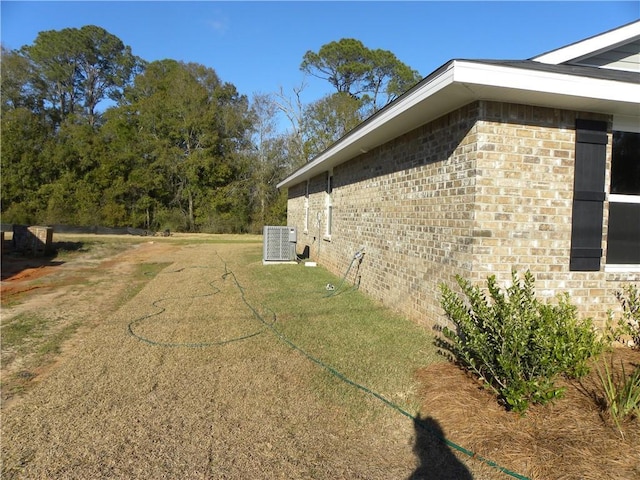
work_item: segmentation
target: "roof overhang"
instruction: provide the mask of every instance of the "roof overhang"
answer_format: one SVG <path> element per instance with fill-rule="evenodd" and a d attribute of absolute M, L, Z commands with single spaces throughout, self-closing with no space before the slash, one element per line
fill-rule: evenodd
<path fill-rule="evenodd" d="M 286 188 L 307 180 L 412 130 L 476 100 L 487 100 L 633 117 L 640 117 L 640 83 L 542 70 L 474 61 L 452 60 L 426 78 L 409 91 L 365 121 L 312 160 L 279 183 L 276 188 Z"/>
<path fill-rule="evenodd" d="M 636 21 L 623 26 L 583 40 L 538 56 L 531 59 L 539 62 L 557 65 L 568 62 L 576 62 L 583 58 L 595 55 L 599 53 L 640 38 L 640 22 Z"/>

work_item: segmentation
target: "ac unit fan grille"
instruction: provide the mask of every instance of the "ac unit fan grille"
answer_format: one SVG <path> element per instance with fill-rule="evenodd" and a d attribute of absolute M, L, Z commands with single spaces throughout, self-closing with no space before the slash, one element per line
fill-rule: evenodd
<path fill-rule="evenodd" d="M 273 226 L 265 226 L 263 230 L 263 261 L 291 261 L 295 260 L 295 243 L 291 239 L 291 227 Z"/>

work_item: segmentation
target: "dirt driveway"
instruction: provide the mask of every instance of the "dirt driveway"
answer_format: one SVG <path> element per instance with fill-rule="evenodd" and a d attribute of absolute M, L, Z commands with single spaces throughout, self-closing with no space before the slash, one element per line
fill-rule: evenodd
<path fill-rule="evenodd" d="M 260 250 L 257 244 L 182 244 L 157 241 L 136 244 L 93 268 L 93 276 L 61 293 L 47 293 L 37 301 L 66 315 L 83 315 L 90 328 L 76 334 L 61 359 L 25 396 L 2 409 L 2 478 L 55 479 L 403 479 L 434 478 L 471 478 L 464 466 L 451 458 L 447 449 L 433 446 L 431 459 L 416 454 L 416 442 L 431 442 L 416 435 L 413 422 L 362 394 L 370 414 L 355 418 L 349 410 L 328 401 L 308 386 L 318 367 L 284 344 L 260 325 L 238 286 L 225 273 L 231 270 L 242 284 L 247 268 L 257 268 L 239 261 L 246 252 Z M 131 281 L 134 263 L 162 262 L 167 264 L 134 296 L 118 306 Z M 432 469 L 424 469 L 427 459 Z"/>

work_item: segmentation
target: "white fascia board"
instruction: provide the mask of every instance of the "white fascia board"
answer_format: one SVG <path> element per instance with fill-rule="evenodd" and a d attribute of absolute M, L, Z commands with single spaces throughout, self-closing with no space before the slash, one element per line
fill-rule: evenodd
<path fill-rule="evenodd" d="M 490 100 L 587 111 L 623 115 L 633 119 L 638 117 L 640 112 L 640 85 L 616 81 L 499 65 L 459 60 L 450 62 L 443 71 L 397 100 L 357 127 L 310 162 L 279 183 L 276 188 L 288 187 L 309 179 L 399 135 L 420 126 L 415 120 L 419 118 L 425 122 L 442 115 L 453 109 L 476 100 Z M 408 119 L 414 122 L 409 126 L 401 125 Z"/>
<path fill-rule="evenodd" d="M 596 54 L 602 51 L 616 47 L 618 45 L 634 40 L 640 36 L 640 20 L 621 27 L 552 51 L 533 58 L 532 60 L 544 63 L 558 65 L 571 61 L 575 61 L 584 57 Z"/>
<path fill-rule="evenodd" d="M 343 161 L 367 151 L 381 143 L 376 141 L 367 142 L 370 137 L 378 135 L 380 131 L 391 124 L 405 113 L 417 107 L 430 97 L 453 83 L 453 61 L 450 66 L 430 80 L 405 96 L 383 109 L 350 132 L 327 149 L 310 162 L 279 183 L 276 188 L 288 187 L 328 170 Z"/>
<path fill-rule="evenodd" d="M 517 90 L 537 95 L 542 94 L 549 94 L 572 97 L 580 97 L 597 100 L 627 104 L 632 108 L 640 108 L 640 84 L 635 84 L 606 79 L 585 77 L 580 76 L 518 68 L 460 61 L 456 62 L 454 81 L 465 85 L 473 90 L 473 85 Z"/>

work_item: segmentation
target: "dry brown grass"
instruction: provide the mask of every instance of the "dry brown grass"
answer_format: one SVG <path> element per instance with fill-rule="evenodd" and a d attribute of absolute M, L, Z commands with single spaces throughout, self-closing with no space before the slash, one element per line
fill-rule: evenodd
<path fill-rule="evenodd" d="M 624 442 L 602 419 L 590 395 L 595 385 L 570 386 L 567 399 L 545 409 L 535 409 L 524 419 L 503 411 L 491 397 L 450 364 L 435 364 L 417 374 L 416 383 L 424 400 L 422 410 L 424 428 L 360 390 L 345 398 L 324 394 L 322 389 L 352 389 L 277 339 L 257 323 L 230 279 L 222 276 L 228 267 L 235 273 L 256 307 L 260 305 L 260 291 L 252 291 L 251 273 L 262 266 L 245 263 L 262 246 L 255 243 L 201 243 L 189 244 L 190 238 L 134 242 L 126 251 L 102 261 L 78 261 L 87 283 L 67 285 L 56 295 L 22 294 L 18 304 L 3 309 L 3 317 L 33 308 L 64 313 L 68 319 L 83 319 L 84 325 L 68 343 L 61 356 L 41 376 L 38 371 L 23 395 L 2 408 L 2 479 L 113 479 L 179 478 L 236 479 L 505 479 L 510 477 L 438 442 L 430 432 L 441 428 L 448 439 L 513 471 L 537 478 L 631 478 L 638 473 L 638 424 L 628 425 Z M 132 265 L 153 262 L 171 263 L 134 296 L 127 296 L 127 289 L 135 287 Z M 63 267 L 74 276 L 73 260 Z M 225 343 L 231 339 L 250 335 L 247 340 Z M 55 271 L 64 285 L 62 268 Z M 354 410 L 353 401 L 365 406 Z M 138 338 L 128 334 L 130 326 Z"/>
<path fill-rule="evenodd" d="M 248 249 L 255 252 L 260 245 L 209 245 L 161 247 L 145 244 L 131 252 L 138 260 L 173 262 L 131 300 L 114 312 L 86 308 L 84 312 L 96 322 L 90 332 L 74 341 L 74 346 L 45 378 L 35 384 L 27 394 L 3 410 L 2 435 L 3 478 L 54 478 L 58 479 L 139 478 L 368 478 L 374 479 L 407 478 L 415 468 L 412 423 L 362 394 L 361 401 L 370 404 L 371 415 L 353 417 L 349 404 L 329 403 L 321 392 L 311 387 L 321 374 L 327 384 L 338 383 L 296 352 L 265 332 L 246 341 L 199 348 L 158 346 L 143 342 L 126 333 L 131 322 L 157 311 L 156 304 L 165 309 L 163 313 L 137 322 L 136 331 L 154 342 L 193 343 L 194 339 L 211 343 L 256 330 L 251 312 L 244 308 L 232 283 L 221 278 L 225 270 L 217 254 L 229 261 L 230 266 L 242 279 L 244 266 L 233 261 Z M 125 283 L 128 277 L 122 273 L 117 280 Z"/>

